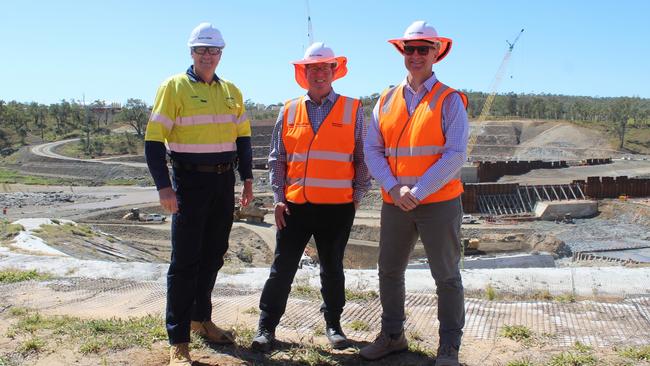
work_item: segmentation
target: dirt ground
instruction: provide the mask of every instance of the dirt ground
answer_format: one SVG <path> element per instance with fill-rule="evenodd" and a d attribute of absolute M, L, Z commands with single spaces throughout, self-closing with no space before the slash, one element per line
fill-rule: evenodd
<path fill-rule="evenodd" d="M 24 149 L 3 165 L 26 173 L 77 179 L 84 187 L 67 188 L 1 187 L 0 205 L 10 207 L 9 220 L 24 217 L 69 217 L 102 233 L 91 237 L 52 234 L 48 244 L 74 257 L 112 261 L 168 262 L 170 254 L 170 234 L 168 224 L 149 224 L 129 222 L 121 218 L 131 207 L 141 207 L 144 212 L 162 213 L 157 204 L 155 191 L 136 191 L 107 187 L 89 187 L 102 182 L 121 179 L 150 184 L 147 168 L 64 161 L 35 156 Z M 485 247 L 503 248 L 507 246 L 513 250 L 550 250 L 562 257 L 575 250 L 583 250 L 609 242 L 646 244 L 650 239 L 650 206 L 641 202 L 608 200 L 600 204 L 600 215 L 591 219 L 580 219 L 573 225 L 556 224 L 551 222 L 509 223 L 510 227 L 481 224 L 463 227 L 463 237 L 478 237 Z M 235 347 L 203 347 L 192 352 L 198 365 L 425 365 L 433 363 L 435 350 L 417 334 L 408 334 L 414 345 L 410 351 L 376 362 L 361 362 L 355 348 L 345 351 L 334 351 L 327 348 L 325 338 L 318 332 L 295 332 L 278 334 L 283 341 L 279 351 L 266 356 L 251 352 L 248 346 L 252 329 L 248 326 L 239 330 L 242 341 Z M 485 129 L 495 135 L 478 141 L 495 146 L 474 152 L 524 159 L 577 159 L 600 156 L 612 156 L 608 145 L 602 138 L 575 126 L 558 123 L 512 121 L 507 123 L 499 122 Z M 155 342 L 151 348 L 131 348 L 126 350 L 84 354 L 79 352 L 79 345 L 55 334 L 38 334 L 46 343 L 40 352 L 19 352 L 26 338 L 5 336 L 18 321 L 6 304 L 0 304 L 0 365 L 166 365 L 168 352 L 164 341 Z M 546 340 L 547 335 L 537 333 L 530 342 L 518 342 L 502 337 L 495 340 L 472 340 L 465 343 L 461 351 L 461 360 L 467 365 L 604 365 L 650 365 L 650 361 L 634 360 L 619 355 L 614 347 L 597 348 L 586 351 L 580 347 L 552 347 Z M 252 230 L 243 226 L 235 226 L 231 233 L 230 247 L 226 256 L 226 270 L 235 271 L 242 267 L 268 267 L 273 255 L 266 242 Z M 255 192 L 261 205 L 269 208 L 273 204 L 268 185 L 268 171 L 255 171 Z M 376 242 L 380 236 L 377 224 L 356 224 L 350 237 L 357 240 Z M 552 363 L 553 358 L 564 352 L 573 355 L 590 354 L 596 361 L 587 363 Z M 599 166 L 592 169 L 615 168 L 625 172 L 644 172 L 648 165 L 642 162 L 622 162 L 608 166 Z M 360 209 L 376 212 L 381 208 L 381 193 L 376 189 L 368 193 Z M 504 181 L 545 179 L 558 174 L 558 170 L 551 172 L 532 172 L 520 177 L 504 177 Z M 559 172 L 570 178 L 585 179 L 583 172 L 579 168 Z M 268 135 L 258 136 L 259 146 L 267 145 Z M 252 314 L 241 323 L 253 324 L 256 315 Z M 260 154 L 266 154 L 265 149 L 259 147 Z M 110 203 L 116 201 L 122 202 L 117 206 Z"/>
<path fill-rule="evenodd" d="M 279 340 L 276 350 L 267 354 L 261 354 L 250 350 L 249 345 L 254 329 L 243 325 L 233 329 L 239 332 L 236 346 L 217 346 L 195 341 L 195 347 L 191 352 L 195 366 L 202 365 L 228 366 L 243 365 L 373 365 L 380 366 L 433 365 L 435 358 L 435 349 L 418 334 L 406 331 L 410 346 L 409 351 L 389 356 L 382 360 L 370 362 L 359 359 L 358 350 L 369 343 L 356 341 L 352 337 L 353 347 L 340 351 L 331 349 L 322 333 L 302 334 L 291 332 L 277 334 Z M 56 332 L 37 330 L 28 335 L 12 331 L 20 319 L 11 314 L 10 308 L 0 308 L 0 334 L 12 334 L 11 337 L 0 337 L 0 364 L 4 366 L 25 365 L 53 366 L 72 365 L 88 366 L 93 365 L 166 365 L 168 361 L 168 350 L 166 342 L 162 340 L 153 342 L 150 348 L 134 347 L 117 351 L 103 350 L 83 354 L 80 350 L 82 341 Z M 466 341 L 461 348 L 460 359 L 464 366 L 549 365 L 571 366 L 576 365 L 650 365 L 648 360 L 637 360 L 618 354 L 626 346 L 593 348 L 578 344 L 572 347 L 558 347 L 549 345 L 549 334 L 534 334 L 529 338 L 518 341 L 504 337 L 493 340 L 476 340 Z M 31 339 L 43 340 L 38 349 L 24 351 L 25 345 Z M 252 319 L 256 314 L 249 314 Z"/>

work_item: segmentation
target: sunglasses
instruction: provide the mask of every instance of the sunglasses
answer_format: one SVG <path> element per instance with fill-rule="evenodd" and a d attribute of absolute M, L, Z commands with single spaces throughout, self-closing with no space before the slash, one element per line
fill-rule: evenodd
<path fill-rule="evenodd" d="M 413 55 L 417 50 L 418 55 L 424 56 L 428 55 L 430 49 L 434 49 L 434 47 L 430 46 L 404 46 L 403 49 L 403 53 L 406 55 Z"/>
<path fill-rule="evenodd" d="M 205 55 L 207 53 L 210 55 L 219 55 L 223 52 L 221 47 L 193 47 L 192 49 L 194 53 L 201 55 Z"/>

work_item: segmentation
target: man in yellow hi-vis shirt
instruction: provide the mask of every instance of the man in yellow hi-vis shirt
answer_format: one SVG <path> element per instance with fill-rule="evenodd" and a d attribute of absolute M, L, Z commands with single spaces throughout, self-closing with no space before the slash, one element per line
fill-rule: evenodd
<path fill-rule="evenodd" d="M 233 170 L 236 165 L 244 185 L 241 195 L 241 205 L 248 205 L 252 199 L 252 156 L 250 123 L 246 115 L 242 95 L 238 88 L 215 74 L 225 43 L 220 32 L 209 23 L 202 23 L 193 30 L 188 41 L 193 62 L 186 72 L 171 77 L 162 83 L 158 91 L 145 136 L 145 153 L 148 166 L 158 190 L 161 206 L 172 215 L 172 256 L 167 278 L 167 295 L 166 326 L 170 344 L 170 365 L 192 365 L 189 351 L 190 329 L 213 343 L 228 344 L 234 341 L 232 333 L 219 328 L 211 321 L 212 306 L 211 295 L 218 271 L 223 265 L 223 257 L 228 248 L 228 240 L 233 221 L 235 176 Z M 173 184 L 166 163 L 166 152 L 171 158 Z"/>

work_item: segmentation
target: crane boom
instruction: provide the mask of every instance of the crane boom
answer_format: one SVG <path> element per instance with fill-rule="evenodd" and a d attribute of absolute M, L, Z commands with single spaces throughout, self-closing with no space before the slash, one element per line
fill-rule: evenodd
<path fill-rule="evenodd" d="M 313 30 L 312 25 L 310 14 L 309 0 L 306 0 L 307 18 L 307 34 L 309 41 L 309 45 L 312 45 L 314 42 Z"/>
<path fill-rule="evenodd" d="M 490 91 L 485 101 L 481 111 L 477 119 L 478 123 L 485 121 L 488 116 L 499 86 L 504 75 L 514 47 L 524 30 L 522 28 L 511 44 L 507 39 L 508 49 L 505 54 L 496 74 L 490 86 Z M 467 149 L 467 156 L 469 156 L 475 145 L 476 140 L 478 136 L 477 130 L 476 128 L 469 138 Z"/>

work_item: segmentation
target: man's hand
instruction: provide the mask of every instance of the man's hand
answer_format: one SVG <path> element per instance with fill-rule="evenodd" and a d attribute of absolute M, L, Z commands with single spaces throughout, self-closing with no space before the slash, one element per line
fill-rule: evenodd
<path fill-rule="evenodd" d="M 394 202 L 395 205 L 404 211 L 409 211 L 413 209 L 419 205 L 419 201 L 411 192 L 409 186 L 402 186 L 398 184 L 393 187 L 389 192 L 389 194 Z"/>
<path fill-rule="evenodd" d="M 253 198 L 253 190 L 252 188 L 253 184 L 252 180 L 251 180 L 246 179 L 244 183 L 241 194 L 240 202 L 242 206 L 246 206 L 252 202 Z"/>
<path fill-rule="evenodd" d="M 358 210 L 358 209 L 360 205 L 360 201 L 354 200 L 354 205 L 355 211 Z"/>
<path fill-rule="evenodd" d="M 165 212 L 173 214 L 178 212 L 178 207 L 176 194 L 174 190 L 170 187 L 166 187 L 158 191 L 159 195 L 159 200 L 161 205 Z"/>
<path fill-rule="evenodd" d="M 285 211 L 287 215 L 290 215 L 289 209 L 285 202 L 279 202 L 275 204 L 275 208 L 274 212 L 276 225 L 278 230 L 280 230 L 287 226 L 284 215 Z"/>

